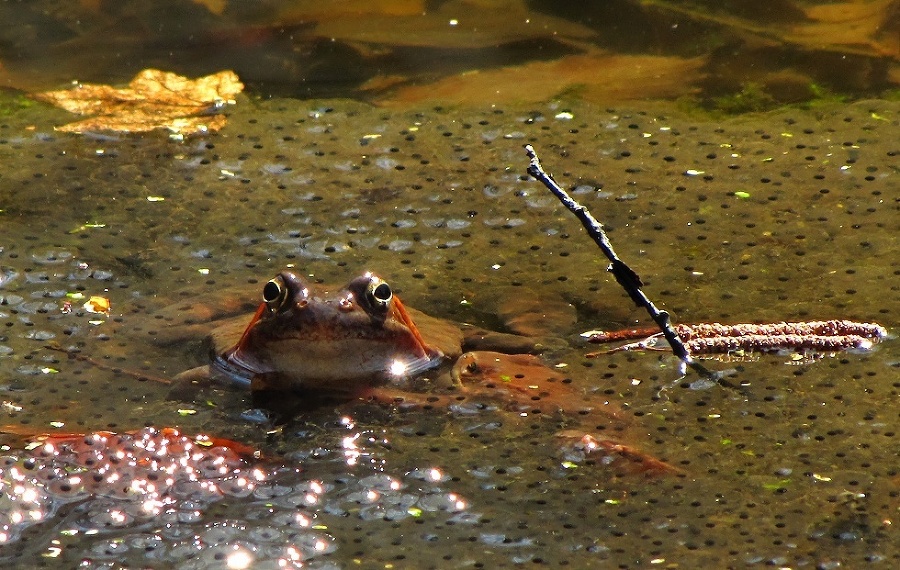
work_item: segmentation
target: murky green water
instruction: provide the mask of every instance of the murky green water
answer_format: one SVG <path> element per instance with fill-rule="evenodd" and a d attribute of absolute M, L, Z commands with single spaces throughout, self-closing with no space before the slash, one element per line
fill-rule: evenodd
<path fill-rule="evenodd" d="M 265 279 L 287 264 L 330 283 L 369 267 L 394 282 L 407 303 L 455 319 L 487 323 L 498 288 L 562 297 L 579 307 L 578 330 L 629 325 L 642 320 L 604 271 L 605 264 L 578 226 L 524 171 L 523 142 L 532 142 L 561 181 L 581 188 L 578 197 L 607 222 L 618 249 L 647 278 L 649 291 L 682 322 L 838 318 L 879 321 L 891 327 L 897 304 L 895 130 L 897 106 L 871 101 L 814 114 L 796 111 L 717 124 L 651 111 L 605 111 L 565 104 L 573 119 L 554 118 L 561 108 L 389 113 L 344 101 L 316 102 L 278 101 L 239 104 L 223 134 L 178 144 L 159 137 L 98 141 L 24 130 L 39 114 L 15 116 L 4 130 L 4 187 L 10 190 L 4 209 L 4 380 L 8 422 L 43 431 L 55 420 L 74 431 L 133 430 L 149 424 L 213 433 L 305 460 L 293 486 L 308 480 L 363 479 L 379 472 L 402 481 L 408 471 L 438 468 L 450 478 L 436 492 L 458 493 L 467 502 L 463 512 L 369 520 L 345 505 L 349 517 L 313 509 L 336 545 L 328 564 L 354 559 L 418 565 L 417 557 L 449 556 L 437 565 L 504 564 L 531 559 L 580 565 L 605 557 L 624 565 L 726 558 L 737 564 L 778 559 L 785 565 L 896 556 L 890 521 L 897 515 L 894 435 L 897 353 L 893 340 L 869 354 L 849 354 L 795 366 L 779 355 L 711 366 L 738 369 L 741 394 L 680 377 L 670 356 L 624 353 L 587 361 L 574 334 L 572 351 L 554 355 L 581 385 L 619 403 L 633 415 L 625 441 L 684 468 L 685 476 L 651 480 L 612 477 L 601 465 L 566 468 L 554 435 L 567 418 L 517 420 L 501 413 L 404 412 L 375 409 L 318 410 L 267 440 L 264 429 L 238 417 L 251 404 L 244 393 L 218 389 L 189 405 L 165 400 L 166 387 L 113 374 L 42 348 L 50 339 L 121 366 L 169 377 L 202 357 L 178 346 L 163 352 L 127 329 L 182 288 L 198 299 L 222 287 L 243 287 L 251 299 Z M 227 523 L 256 529 L 243 514 L 266 500 L 219 501 L 188 527 L 193 531 Z M 61 312 L 66 291 L 109 296 L 115 318 L 91 325 L 91 314 Z M 356 414 L 364 460 L 350 468 L 342 460 L 340 416 Z M 36 524 L 16 548 L 38 557 L 66 524 Z M 159 530 L 148 523 L 101 532 L 90 543 L 154 535 Z"/>
<path fill-rule="evenodd" d="M 899 352 L 893 337 L 870 352 L 794 362 L 789 355 L 707 363 L 716 370 L 733 369 L 742 390 L 729 390 L 680 373 L 668 353 L 620 353 L 588 360 L 579 331 L 647 323 L 605 271 L 606 262 L 572 217 L 525 171 L 524 143 L 534 144 L 548 169 L 605 223 L 619 254 L 643 276 L 648 294 L 680 322 L 740 322 L 845 318 L 897 327 L 900 105 L 879 99 L 715 120 L 682 113 L 669 103 L 594 104 L 570 97 L 543 103 L 381 109 L 349 100 L 264 99 L 252 94 L 238 100 L 222 133 L 178 142 L 165 137 L 68 136 L 51 128 L 70 119 L 65 113 L 11 101 L 0 123 L 0 393 L 2 425 L 24 432 L 131 432 L 150 425 L 227 437 L 263 451 L 271 460 L 256 464 L 225 458 L 235 471 L 200 470 L 201 486 L 184 467 L 174 467 L 160 506 L 148 505 L 147 489 L 88 479 L 84 450 L 44 457 L 14 436 L 4 436 L 1 523 L 9 526 L 0 559 L 30 566 L 104 568 L 253 566 L 492 568 L 522 565 L 649 567 L 891 567 L 897 564 Z M 388 279 L 407 304 L 442 317 L 496 327 L 497 301 L 514 297 L 562 299 L 577 308 L 578 323 L 557 328 L 565 348 L 544 355 L 551 364 L 565 363 L 574 383 L 595 398 L 621 406 L 627 419 L 611 436 L 680 467 L 684 475 L 652 479 L 622 475 L 556 439 L 560 429 L 599 430 L 568 414 L 523 417 L 473 406 L 426 411 L 363 404 L 312 410 L 272 432 L 244 392 L 216 386 L 189 403 L 166 400 L 168 387 L 108 369 L 119 367 L 167 378 L 202 361 L 198 346 L 155 347 L 149 313 L 174 301 L 203 300 L 226 288 L 256 299 L 264 282 L 286 265 L 318 282 L 341 283 L 368 268 Z M 110 317 L 86 313 L 72 293 L 109 298 Z M 49 342 L 78 349 L 106 366 L 100 367 L 45 348 Z M 144 457 L 131 469 L 144 478 L 154 463 Z M 85 479 L 62 488 L 51 483 L 75 476 Z M 120 441 L 111 448 L 131 451 L 142 446 Z"/>

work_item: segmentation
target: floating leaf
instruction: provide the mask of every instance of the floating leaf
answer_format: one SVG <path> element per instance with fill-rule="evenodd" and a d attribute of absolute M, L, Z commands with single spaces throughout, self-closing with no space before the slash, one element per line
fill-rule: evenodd
<path fill-rule="evenodd" d="M 68 232 L 70 234 L 74 234 L 79 233 L 88 229 L 104 228 L 107 225 L 103 223 L 85 223 L 73 229 Z"/>
<path fill-rule="evenodd" d="M 782 479 L 776 482 L 764 483 L 763 488 L 769 491 L 778 491 L 791 483 L 791 479 Z"/>
<path fill-rule="evenodd" d="M 87 302 L 82 306 L 86 311 L 92 313 L 108 313 L 110 307 L 110 303 L 108 299 L 100 296 L 91 296 Z"/>
<path fill-rule="evenodd" d="M 121 89 L 106 85 L 90 84 L 76 84 L 72 89 L 34 94 L 34 98 L 53 104 L 74 113 L 93 117 L 56 128 L 60 131 L 80 133 L 87 131 L 143 132 L 163 128 L 179 134 L 202 133 L 221 129 L 226 123 L 225 117 L 219 113 L 226 105 L 235 103 L 233 98 L 242 91 L 243 85 L 234 72 L 224 71 L 194 80 L 168 72 L 148 68 L 139 73 L 126 88 Z"/>

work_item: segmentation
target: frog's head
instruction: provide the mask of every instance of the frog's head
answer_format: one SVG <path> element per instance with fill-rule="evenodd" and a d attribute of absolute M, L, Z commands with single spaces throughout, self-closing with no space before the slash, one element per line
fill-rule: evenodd
<path fill-rule="evenodd" d="M 403 305 L 388 283 L 369 272 L 353 279 L 342 289 L 315 289 L 308 287 L 294 272 L 284 271 L 266 283 L 263 289 L 263 301 L 238 343 L 223 355 L 229 362 L 254 375 L 274 373 L 287 378 L 293 387 L 347 390 L 364 381 L 412 375 L 437 365 L 443 354 L 427 346 Z"/>

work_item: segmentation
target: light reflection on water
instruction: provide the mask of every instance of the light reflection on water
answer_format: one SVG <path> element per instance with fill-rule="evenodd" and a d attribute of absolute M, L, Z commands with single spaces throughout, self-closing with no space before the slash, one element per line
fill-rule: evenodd
<path fill-rule="evenodd" d="M 94 564 L 144 554 L 154 561 L 208 567 L 224 555 L 230 568 L 268 563 L 283 567 L 303 567 L 312 560 L 334 552 L 338 547 L 329 527 L 331 518 L 351 515 L 363 521 L 399 520 L 442 512 L 454 518 L 467 513 L 466 501 L 442 485 L 448 482 L 437 467 L 424 467 L 398 479 L 378 472 L 365 476 L 367 469 L 357 470 L 355 476 L 330 483 L 305 479 L 297 467 L 279 467 L 242 458 L 238 454 L 203 437 L 186 437 L 173 430 L 144 429 L 132 434 L 95 433 L 84 436 L 49 438 L 16 455 L 5 455 L 0 473 L 4 516 L 0 524 L 2 543 L 14 544 L 34 525 L 49 526 L 39 539 L 31 535 L 28 548 L 44 557 L 70 559 L 74 555 L 62 552 L 62 543 L 73 549 L 80 538 Z M 210 511 L 233 502 L 241 505 L 237 519 L 222 520 Z M 361 450 L 354 444 L 354 454 L 346 463 L 356 465 Z M 355 441 L 361 434 L 346 437 Z"/>

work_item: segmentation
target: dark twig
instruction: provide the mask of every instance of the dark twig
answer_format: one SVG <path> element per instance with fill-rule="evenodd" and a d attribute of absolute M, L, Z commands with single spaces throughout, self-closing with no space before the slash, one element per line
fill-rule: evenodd
<path fill-rule="evenodd" d="M 693 359 L 671 323 L 669 313 L 659 310 L 641 289 L 643 283 L 638 275 L 623 261 L 617 256 L 600 222 L 594 218 L 588 210 L 577 202 L 564 190 L 559 186 L 551 176 L 544 171 L 532 145 L 525 145 L 526 152 L 530 159 L 530 164 L 527 170 L 528 174 L 542 183 L 579 219 L 588 233 L 610 261 L 608 269 L 637 306 L 643 306 L 658 326 L 671 347 L 674 354 L 685 364 L 704 376 L 715 379 L 724 385 L 730 385 L 718 376 Z"/>

